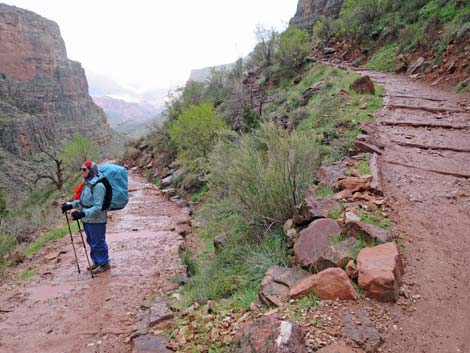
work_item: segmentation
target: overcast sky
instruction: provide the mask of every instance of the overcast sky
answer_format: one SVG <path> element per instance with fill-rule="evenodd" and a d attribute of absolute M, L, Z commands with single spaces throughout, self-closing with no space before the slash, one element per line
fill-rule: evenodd
<path fill-rule="evenodd" d="M 125 83 L 139 89 L 154 87 L 164 88 L 184 83 L 188 77 L 191 69 L 218 65 L 232 62 L 250 52 L 256 42 L 254 33 L 257 25 L 283 30 L 295 13 L 298 0 L 181 0 L 177 1 L 165 0 L 136 0 L 132 1 L 116 0 L 86 0 L 76 1 L 54 0 L 7 0 L 6 3 L 33 11 L 58 23 L 67 48 L 69 58 L 81 62 L 85 70 L 109 76 L 121 83 Z"/>

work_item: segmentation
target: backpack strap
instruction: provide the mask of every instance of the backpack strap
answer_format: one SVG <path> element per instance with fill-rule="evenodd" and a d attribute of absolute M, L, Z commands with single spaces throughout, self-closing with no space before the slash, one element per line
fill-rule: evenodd
<path fill-rule="evenodd" d="M 99 180 L 95 183 L 94 184 L 90 184 L 91 186 L 91 192 L 93 195 L 93 190 L 95 186 L 99 183 L 102 183 L 105 187 L 106 191 L 101 210 L 104 211 L 109 209 L 111 205 L 112 197 L 112 189 L 111 185 L 107 179 L 108 178 L 103 177 L 103 178 Z"/>

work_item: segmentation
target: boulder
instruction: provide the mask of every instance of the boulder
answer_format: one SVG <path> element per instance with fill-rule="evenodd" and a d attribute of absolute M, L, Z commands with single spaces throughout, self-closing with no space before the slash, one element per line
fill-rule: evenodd
<path fill-rule="evenodd" d="M 314 95 L 320 90 L 322 85 L 324 84 L 324 80 L 320 80 L 322 81 L 317 82 L 306 89 L 302 92 L 302 101 L 300 102 L 300 106 L 304 106 L 308 104 L 309 99 Z"/>
<path fill-rule="evenodd" d="M 352 313 L 344 311 L 341 316 L 343 323 L 343 334 L 345 336 L 353 341 L 366 351 L 366 353 L 375 353 L 382 344 L 384 340 L 380 333 L 365 313 L 358 309 L 353 309 Z"/>
<path fill-rule="evenodd" d="M 347 274 L 341 268 L 330 268 L 297 281 L 289 291 L 289 298 L 296 298 L 313 293 L 323 300 L 357 300 L 357 294 Z"/>
<path fill-rule="evenodd" d="M 370 153 L 375 153 L 381 155 L 382 153 L 382 151 L 376 146 L 372 144 L 368 143 L 358 140 L 356 140 L 353 144 L 354 148 L 357 150 L 361 152 Z"/>
<path fill-rule="evenodd" d="M 369 175 L 358 177 L 346 177 L 341 179 L 334 183 L 334 188 L 339 191 L 344 190 L 349 190 L 353 193 L 360 191 L 366 191 L 370 189 L 370 184 L 372 177 Z"/>
<path fill-rule="evenodd" d="M 268 306 L 277 306 L 288 298 L 289 290 L 295 282 L 311 274 L 299 268 L 285 268 L 276 266 L 268 269 L 262 282 L 260 288 L 258 295 L 261 301 Z"/>
<path fill-rule="evenodd" d="M 294 245 L 295 260 L 300 266 L 305 267 L 314 268 L 321 254 L 326 248 L 330 246 L 333 235 L 341 234 L 341 229 L 337 223 L 333 220 L 328 218 L 323 219 L 319 219 L 312 222 L 308 227 L 301 231 L 297 240 Z"/>
<path fill-rule="evenodd" d="M 132 353 L 171 353 L 173 352 L 166 347 L 168 343 L 168 339 L 163 336 L 159 336 L 152 334 L 147 334 L 149 335 L 144 335 L 134 339 L 132 342 L 133 344 Z"/>
<path fill-rule="evenodd" d="M 352 260 L 349 249 L 353 247 L 358 243 L 357 239 L 350 237 L 336 244 L 332 244 L 326 249 L 322 252 L 315 266 L 319 272 L 330 267 L 335 267 L 344 268 L 350 260 Z"/>
<path fill-rule="evenodd" d="M 394 242 L 391 242 L 370 248 L 370 247 L 362 249 L 357 258 L 358 279 L 358 283 L 365 296 L 377 300 L 387 302 L 396 301 L 399 296 L 399 290 L 401 283 L 403 268 L 399 252 Z"/>
<path fill-rule="evenodd" d="M 213 242 L 215 253 L 216 253 L 220 252 L 227 240 L 227 236 L 223 234 L 224 235 L 219 235 L 215 237 L 214 238 Z"/>
<path fill-rule="evenodd" d="M 425 60 L 423 57 L 419 57 L 418 59 L 411 63 L 406 72 L 409 75 L 415 74 L 416 71 L 424 64 Z"/>
<path fill-rule="evenodd" d="M 352 221 L 346 224 L 346 234 L 357 239 L 363 238 L 366 242 L 385 243 L 393 241 L 393 237 L 391 233 L 384 229 L 374 225 L 358 221 Z"/>
<path fill-rule="evenodd" d="M 323 184 L 332 187 L 337 180 L 345 175 L 348 167 L 344 162 L 336 162 L 331 164 L 322 166 L 318 169 L 316 176 L 320 184 Z"/>
<path fill-rule="evenodd" d="M 237 353 L 308 353 L 304 342 L 304 334 L 303 330 L 296 322 L 275 317 L 263 316 L 246 325 L 241 331 L 240 342 L 240 348 Z"/>
<path fill-rule="evenodd" d="M 367 74 L 366 76 L 362 76 L 357 79 L 353 81 L 349 87 L 351 89 L 358 93 L 375 94 L 375 87 L 373 82 L 370 77 Z"/>
<path fill-rule="evenodd" d="M 333 48 L 329 47 L 325 47 L 323 50 L 323 54 L 327 56 L 334 54 L 337 51 Z"/>
<path fill-rule="evenodd" d="M 335 198 L 331 196 L 325 197 L 318 197 L 312 194 L 308 194 L 304 199 L 304 201 L 300 207 L 300 208 L 296 210 L 294 217 L 294 224 L 303 224 L 311 221 L 318 218 L 328 218 L 333 210 L 341 208 L 341 204 Z"/>

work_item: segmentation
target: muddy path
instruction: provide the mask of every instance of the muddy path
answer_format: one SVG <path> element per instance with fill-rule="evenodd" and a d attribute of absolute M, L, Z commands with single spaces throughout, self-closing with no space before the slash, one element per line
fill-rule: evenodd
<path fill-rule="evenodd" d="M 385 147 L 379 159 L 387 202 L 392 209 L 392 219 L 406 263 L 403 289 L 411 304 L 405 305 L 396 304 L 386 307 L 393 315 L 399 329 L 389 330 L 385 335 L 385 343 L 381 351 L 398 352 L 470 352 L 470 200 L 470 96 L 439 90 L 411 80 L 407 77 L 364 71 L 378 84 L 385 88 L 385 107 L 378 113 L 373 136 L 377 144 Z"/>
<path fill-rule="evenodd" d="M 112 269 L 92 279 L 86 269 L 87 263 L 79 235 L 74 236 L 79 262 L 82 272 L 78 275 L 69 236 L 49 244 L 27 264 L 23 264 L 16 271 L 24 270 L 27 266 L 38 270 L 38 274 L 26 281 L 10 281 L 0 286 L 0 352 L 10 353 L 57 352 L 103 352 L 124 353 L 132 350 L 129 340 L 136 314 L 141 303 L 150 295 L 155 295 L 175 287 L 172 278 L 185 271 L 177 252 L 184 239 L 174 231 L 176 224 L 190 219 L 184 210 L 163 199 L 156 188 L 138 177 L 129 175 L 130 202 L 124 210 L 113 212 L 107 228 L 107 236 Z"/>

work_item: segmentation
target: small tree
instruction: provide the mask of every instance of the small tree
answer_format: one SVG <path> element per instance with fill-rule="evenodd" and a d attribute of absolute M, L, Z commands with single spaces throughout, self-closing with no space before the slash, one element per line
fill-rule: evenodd
<path fill-rule="evenodd" d="M 276 59 L 283 70 L 296 72 L 301 66 L 305 59 L 309 54 L 311 50 L 310 37 L 307 32 L 292 26 L 287 29 L 286 31 L 281 34 L 279 42 L 279 48 L 276 54 Z"/>
<path fill-rule="evenodd" d="M 270 66 L 272 63 L 279 44 L 279 34 L 272 28 L 268 29 L 261 27 L 256 27 L 256 35 L 257 43 L 250 57 L 250 61 L 252 65 L 256 68 L 262 68 L 266 66 Z"/>
<path fill-rule="evenodd" d="M 55 166 L 55 171 L 53 175 L 47 174 L 41 174 L 36 177 L 35 183 L 42 179 L 48 179 L 52 181 L 59 191 L 61 191 L 63 186 L 64 180 L 63 173 L 63 168 L 62 164 L 64 159 L 58 157 L 57 153 L 58 152 L 54 150 L 50 151 L 46 149 L 42 146 L 39 146 L 41 152 L 45 154 L 54 162 Z"/>
<path fill-rule="evenodd" d="M 183 112 L 173 123 L 170 129 L 170 135 L 171 139 L 177 146 L 179 160 L 185 165 L 194 171 L 200 172 L 201 162 L 203 163 L 207 160 L 207 156 L 216 142 L 217 136 L 220 131 L 227 128 L 227 126 L 219 115 L 215 113 L 212 106 L 207 103 L 191 107 Z"/>
<path fill-rule="evenodd" d="M 98 156 L 98 146 L 95 142 L 84 136 L 76 132 L 72 137 L 70 142 L 64 145 L 61 154 L 62 158 L 70 169 L 78 169 L 83 162 L 87 160 L 96 160 Z"/>

